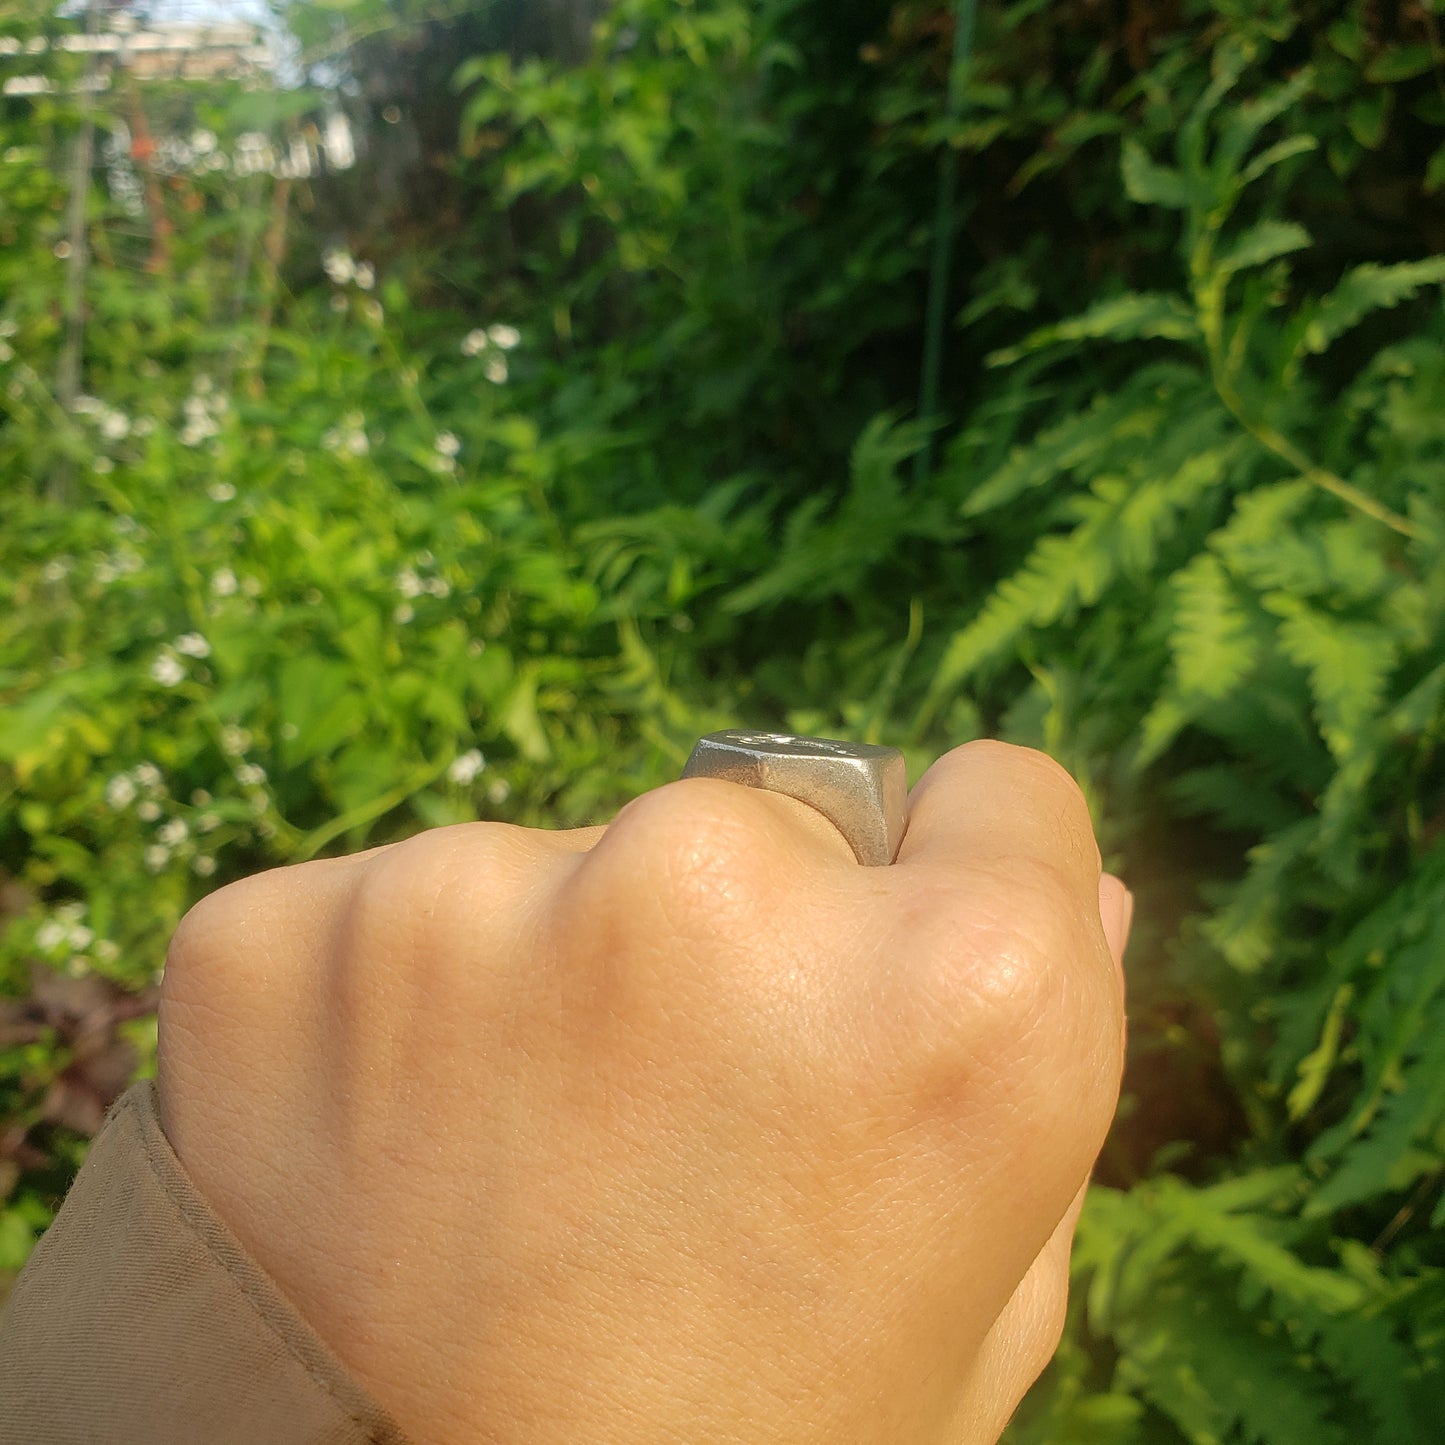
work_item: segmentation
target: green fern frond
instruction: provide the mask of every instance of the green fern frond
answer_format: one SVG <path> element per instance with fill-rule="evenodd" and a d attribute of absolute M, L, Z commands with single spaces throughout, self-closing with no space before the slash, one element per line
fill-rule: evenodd
<path fill-rule="evenodd" d="M 1304 819 L 1272 835 L 1269 839 L 1248 851 L 1249 868 L 1244 878 L 1227 892 L 1227 903 L 1201 925 L 1204 935 L 1233 967 L 1245 975 L 1258 972 L 1271 958 L 1279 942 L 1281 900 L 1290 895 L 1285 881 L 1312 844 L 1316 828 L 1312 819 Z"/>
<path fill-rule="evenodd" d="M 1433 256 L 1421 260 L 1385 265 L 1366 263 L 1351 270 L 1335 288 L 1321 300 L 1304 334 L 1302 345 L 1306 352 L 1317 354 L 1324 351 L 1337 339 L 1373 311 L 1392 308 L 1413 297 L 1425 286 L 1445 282 L 1445 256 Z"/>
<path fill-rule="evenodd" d="M 1128 292 L 1120 296 L 1099 302 L 1078 316 L 1038 329 L 1016 346 L 997 350 L 985 359 L 989 367 L 1007 366 L 1032 353 L 1050 347 L 1087 340 L 1129 341 L 1145 339 L 1198 342 L 1200 334 L 1193 308 L 1180 298 L 1171 294 Z"/>
<path fill-rule="evenodd" d="M 1088 497 L 1078 502 L 1078 524 L 1066 534 L 1045 537 L 1038 542 L 1020 570 L 998 586 L 977 618 L 953 636 L 938 666 L 929 696 L 931 703 L 941 699 L 978 668 L 994 659 L 1026 631 L 1048 626 L 1078 607 L 1094 604 L 1122 568 L 1147 566 L 1178 517 L 1225 479 L 1233 452 L 1225 446 L 1192 457 L 1171 475 L 1146 479 L 1132 486 L 1122 477 L 1099 478 Z"/>
<path fill-rule="evenodd" d="M 1214 817 L 1224 828 L 1259 833 L 1268 833 L 1285 826 L 1298 815 L 1294 803 L 1276 788 L 1273 780 L 1260 775 L 1257 769 L 1243 764 L 1220 763 L 1184 771 L 1170 779 L 1167 785 L 1169 796 L 1184 817 Z"/>
<path fill-rule="evenodd" d="M 1308 232 L 1298 223 L 1264 219 L 1240 235 L 1222 256 L 1216 261 L 1216 269 L 1226 275 L 1261 266 L 1280 257 L 1309 247 L 1312 243 Z"/>
<path fill-rule="evenodd" d="M 1283 653 L 1307 671 L 1321 735 L 1337 760 L 1349 757 L 1363 741 L 1365 732 L 1378 716 L 1388 680 L 1398 661 L 1397 634 L 1377 624 L 1348 622 L 1326 615 L 1289 592 L 1271 592 L 1262 599 L 1263 607 L 1282 619 L 1278 633 Z"/>
<path fill-rule="evenodd" d="M 1258 628 L 1236 595 L 1230 578 L 1216 555 L 1204 551 L 1170 580 L 1174 599 L 1170 646 L 1173 662 L 1173 679 L 1143 720 L 1136 765 L 1143 766 L 1158 756 L 1177 734 L 1207 704 L 1222 699 L 1241 687 L 1255 665 L 1259 651 Z"/>
<path fill-rule="evenodd" d="M 1303 1360 L 1286 1333 L 1238 1306 L 1220 1291 L 1192 1278 L 1161 1288 L 1148 1306 L 1114 1333 L 1122 1352 L 1116 1379 L 1148 1400 L 1194 1445 L 1224 1445 L 1225 1441 L 1264 1445 L 1346 1445 L 1346 1436 L 1332 1417 L 1332 1403 L 1326 1382 Z"/>

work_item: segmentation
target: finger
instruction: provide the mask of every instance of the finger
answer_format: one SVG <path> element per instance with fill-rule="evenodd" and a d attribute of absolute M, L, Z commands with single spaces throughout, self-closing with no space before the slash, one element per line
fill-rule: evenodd
<path fill-rule="evenodd" d="M 910 797 L 907 829 L 897 865 L 938 865 L 950 871 L 969 865 L 1034 860 L 1061 871 L 1093 904 L 1101 865 L 1088 808 L 1077 784 L 1060 765 L 1038 751 L 987 740 L 966 744 L 941 757 L 921 779 Z"/>
<path fill-rule="evenodd" d="M 1055 1354 L 1066 1322 L 1072 1244 L 1089 1185 L 1085 1182 L 985 1337 L 974 1363 L 970 1385 L 950 1438 L 957 1445 L 993 1445 L 1024 1397 Z"/>

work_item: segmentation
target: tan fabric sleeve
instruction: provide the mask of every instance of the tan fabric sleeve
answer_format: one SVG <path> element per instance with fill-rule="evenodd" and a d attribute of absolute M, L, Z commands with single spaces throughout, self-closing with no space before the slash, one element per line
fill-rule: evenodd
<path fill-rule="evenodd" d="M 134 1085 L 114 1106 L 59 1214 L 20 1275 L 0 1324 L 0 1445 L 314 1445 L 406 1445 L 400 1431 L 349 1375 L 197 1192 L 160 1129 L 153 1083 Z"/>

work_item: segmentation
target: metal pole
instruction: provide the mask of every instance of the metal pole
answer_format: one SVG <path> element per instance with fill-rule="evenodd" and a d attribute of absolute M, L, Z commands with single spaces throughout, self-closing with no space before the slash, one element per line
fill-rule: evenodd
<path fill-rule="evenodd" d="M 57 368 L 56 394 L 59 404 L 70 417 L 80 390 L 85 321 L 84 292 L 89 257 L 86 218 L 93 169 L 95 89 L 98 70 L 96 47 L 87 47 L 85 69 L 79 97 L 80 128 L 73 156 L 67 225 L 67 269 L 63 308 L 66 331 Z M 69 502 L 74 472 L 73 457 L 60 457 L 48 480 L 47 495 L 50 501 L 61 505 Z M 90 0 L 86 12 L 86 36 L 93 39 L 98 30 L 98 0 Z"/>
<path fill-rule="evenodd" d="M 925 343 L 919 403 L 919 419 L 930 421 L 937 411 L 956 197 L 958 162 L 953 148 L 946 139 L 940 151 L 932 254 L 925 324 Z M 966 67 L 971 56 L 976 14 L 976 0 L 956 0 L 955 25 L 945 111 L 946 121 L 956 122 L 962 112 Z M 921 485 L 931 471 L 934 451 L 933 434 L 930 430 L 915 460 L 914 485 Z"/>

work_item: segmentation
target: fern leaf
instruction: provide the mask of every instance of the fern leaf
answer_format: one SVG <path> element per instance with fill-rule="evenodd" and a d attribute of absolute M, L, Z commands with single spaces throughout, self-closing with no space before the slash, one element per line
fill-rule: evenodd
<path fill-rule="evenodd" d="M 1354 996 L 1354 987 L 1345 983 L 1336 992 L 1324 1022 L 1316 1047 L 1299 1062 L 1297 1082 L 1288 1095 L 1286 1108 L 1289 1118 L 1297 1123 L 1315 1106 L 1332 1072 L 1338 1056 L 1348 1008 Z"/>
<path fill-rule="evenodd" d="M 1445 282 L 1445 254 L 1419 260 L 1383 266 L 1370 262 L 1356 267 L 1322 300 L 1304 334 L 1302 345 L 1305 351 L 1316 354 L 1323 352 L 1339 337 L 1375 310 L 1392 308 L 1411 298 L 1425 286 Z"/>
<path fill-rule="evenodd" d="M 1159 468 L 1169 464 L 1160 459 L 1161 444 L 1182 462 L 1195 452 L 1205 450 L 1232 431 L 1231 423 L 1217 403 L 1212 386 L 1194 365 L 1169 360 L 1138 368 L 1127 385 L 1116 392 L 1095 398 L 1088 406 L 1034 436 L 1028 443 L 1014 446 L 980 482 L 970 487 L 961 508 L 962 516 L 977 516 L 1003 505 L 1028 492 L 1070 477 L 1084 482 L 1142 458 Z"/>
<path fill-rule="evenodd" d="M 1216 263 L 1216 269 L 1230 276 L 1240 271 L 1261 266 L 1284 255 L 1307 248 L 1311 243 L 1311 237 L 1305 229 L 1296 223 L 1276 220 L 1266 220 L 1258 223 L 1240 235 L 1229 249 Z"/>
<path fill-rule="evenodd" d="M 989 355 L 985 363 L 993 368 L 1010 365 L 1029 354 L 1052 346 L 1086 340 L 1127 341 L 1145 339 L 1161 339 L 1175 341 L 1198 341 L 1200 334 L 1194 312 L 1179 297 L 1165 293 L 1129 293 L 1099 302 L 1076 317 L 1038 329 L 1016 346 L 1002 349 Z"/>
<path fill-rule="evenodd" d="M 1258 651 L 1252 624 L 1235 596 L 1226 573 L 1216 557 L 1206 551 L 1173 578 L 1177 597 L 1176 630 L 1172 645 L 1179 689 L 1186 695 L 1210 700 L 1222 698 L 1239 686 L 1253 666 Z"/>
<path fill-rule="evenodd" d="M 1268 961 L 1278 945 L 1281 899 L 1288 895 L 1286 879 L 1314 839 L 1314 820 L 1305 818 L 1248 851 L 1249 868 L 1244 878 L 1231 889 L 1227 904 L 1202 924 L 1203 933 L 1233 967 L 1244 974 L 1257 973 Z"/>
<path fill-rule="evenodd" d="M 1260 833 L 1268 833 L 1285 826 L 1297 816 L 1297 805 L 1278 791 L 1269 780 L 1242 766 L 1221 763 L 1188 770 L 1172 778 L 1168 784 L 1169 796 L 1183 816 L 1215 817 L 1225 828 Z"/>
<path fill-rule="evenodd" d="M 1173 658 L 1173 679 L 1142 722 L 1136 765 L 1143 766 L 1157 757 L 1204 706 L 1237 691 L 1254 667 L 1258 653 L 1258 630 L 1235 595 L 1229 578 L 1217 557 L 1205 551 L 1170 580 L 1174 596 L 1174 619 L 1170 641 Z"/>
<path fill-rule="evenodd" d="M 1121 477 L 1101 478 L 1080 506 L 1080 521 L 1070 533 L 1042 538 L 1019 571 L 998 586 L 976 619 L 952 637 L 939 664 L 929 696 L 930 707 L 984 663 L 988 663 L 1026 631 L 1055 623 L 1077 606 L 1095 603 L 1125 564 L 1148 565 L 1175 517 L 1224 480 L 1232 450 L 1225 446 L 1191 457 L 1172 475 L 1150 478 L 1132 489 Z"/>
<path fill-rule="evenodd" d="M 1218 128 L 1219 139 L 1213 160 L 1215 173 L 1219 180 L 1226 183 L 1232 179 L 1246 153 L 1263 129 L 1295 106 L 1311 87 L 1314 77 L 1309 67 L 1302 67 L 1290 79 L 1259 96 L 1248 99 L 1233 107 L 1225 116 Z"/>
<path fill-rule="evenodd" d="M 1426 1052 L 1411 1068 L 1404 1089 L 1381 1104 L 1377 1119 L 1362 1139 L 1347 1151 L 1337 1168 L 1310 1199 L 1305 1213 L 1313 1218 L 1380 1196 L 1405 1190 L 1420 1176 L 1438 1172 L 1442 1163 L 1438 1149 L 1422 1147 L 1445 1119 L 1445 1051 Z"/>
<path fill-rule="evenodd" d="M 1319 1378 L 1301 1360 L 1287 1338 L 1264 1328 L 1260 1321 L 1204 1282 L 1191 1280 L 1160 1290 L 1148 1307 L 1115 1334 L 1124 1354 L 1118 1369 L 1118 1380 L 1141 1393 L 1195 1445 L 1218 1445 L 1225 1440 L 1261 1445 L 1346 1445 L 1342 1430 L 1331 1418 L 1331 1402 Z"/>
<path fill-rule="evenodd" d="M 1345 622 L 1322 613 L 1292 594 L 1276 592 L 1262 598 L 1263 605 L 1282 619 L 1278 637 L 1285 655 L 1307 671 L 1321 735 L 1337 760 L 1349 757 L 1364 740 L 1365 731 L 1377 719 L 1387 682 L 1397 662 L 1398 642 L 1391 630 L 1372 624 Z"/>
<path fill-rule="evenodd" d="M 1313 152 L 1318 148 L 1318 139 L 1312 135 L 1304 134 L 1285 137 L 1259 152 L 1240 172 L 1241 184 L 1247 185 L 1260 178 L 1270 170 L 1296 156 Z"/>
<path fill-rule="evenodd" d="M 1312 1333 L 1313 1348 L 1366 1414 L 1369 1445 L 1415 1445 L 1432 1437 L 1437 1422 L 1429 1387 L 1420 1385 L 1418 1367 L 1410 1352 L 1396 1339 L 1390 1317 L 1358 1315 L 1346 1318 L 1321 1320 Z"/>
<path fill-rule="evenodd" d="M 1128 197 L 1139 204 L 1164 206 L 1173 209 L 1188 210 L 1192 202 L 1192 191 L 1179 171 L 1160 165 L 1134 140 L 1126 140 L 1122 149 L 1121 174 Z"/>

